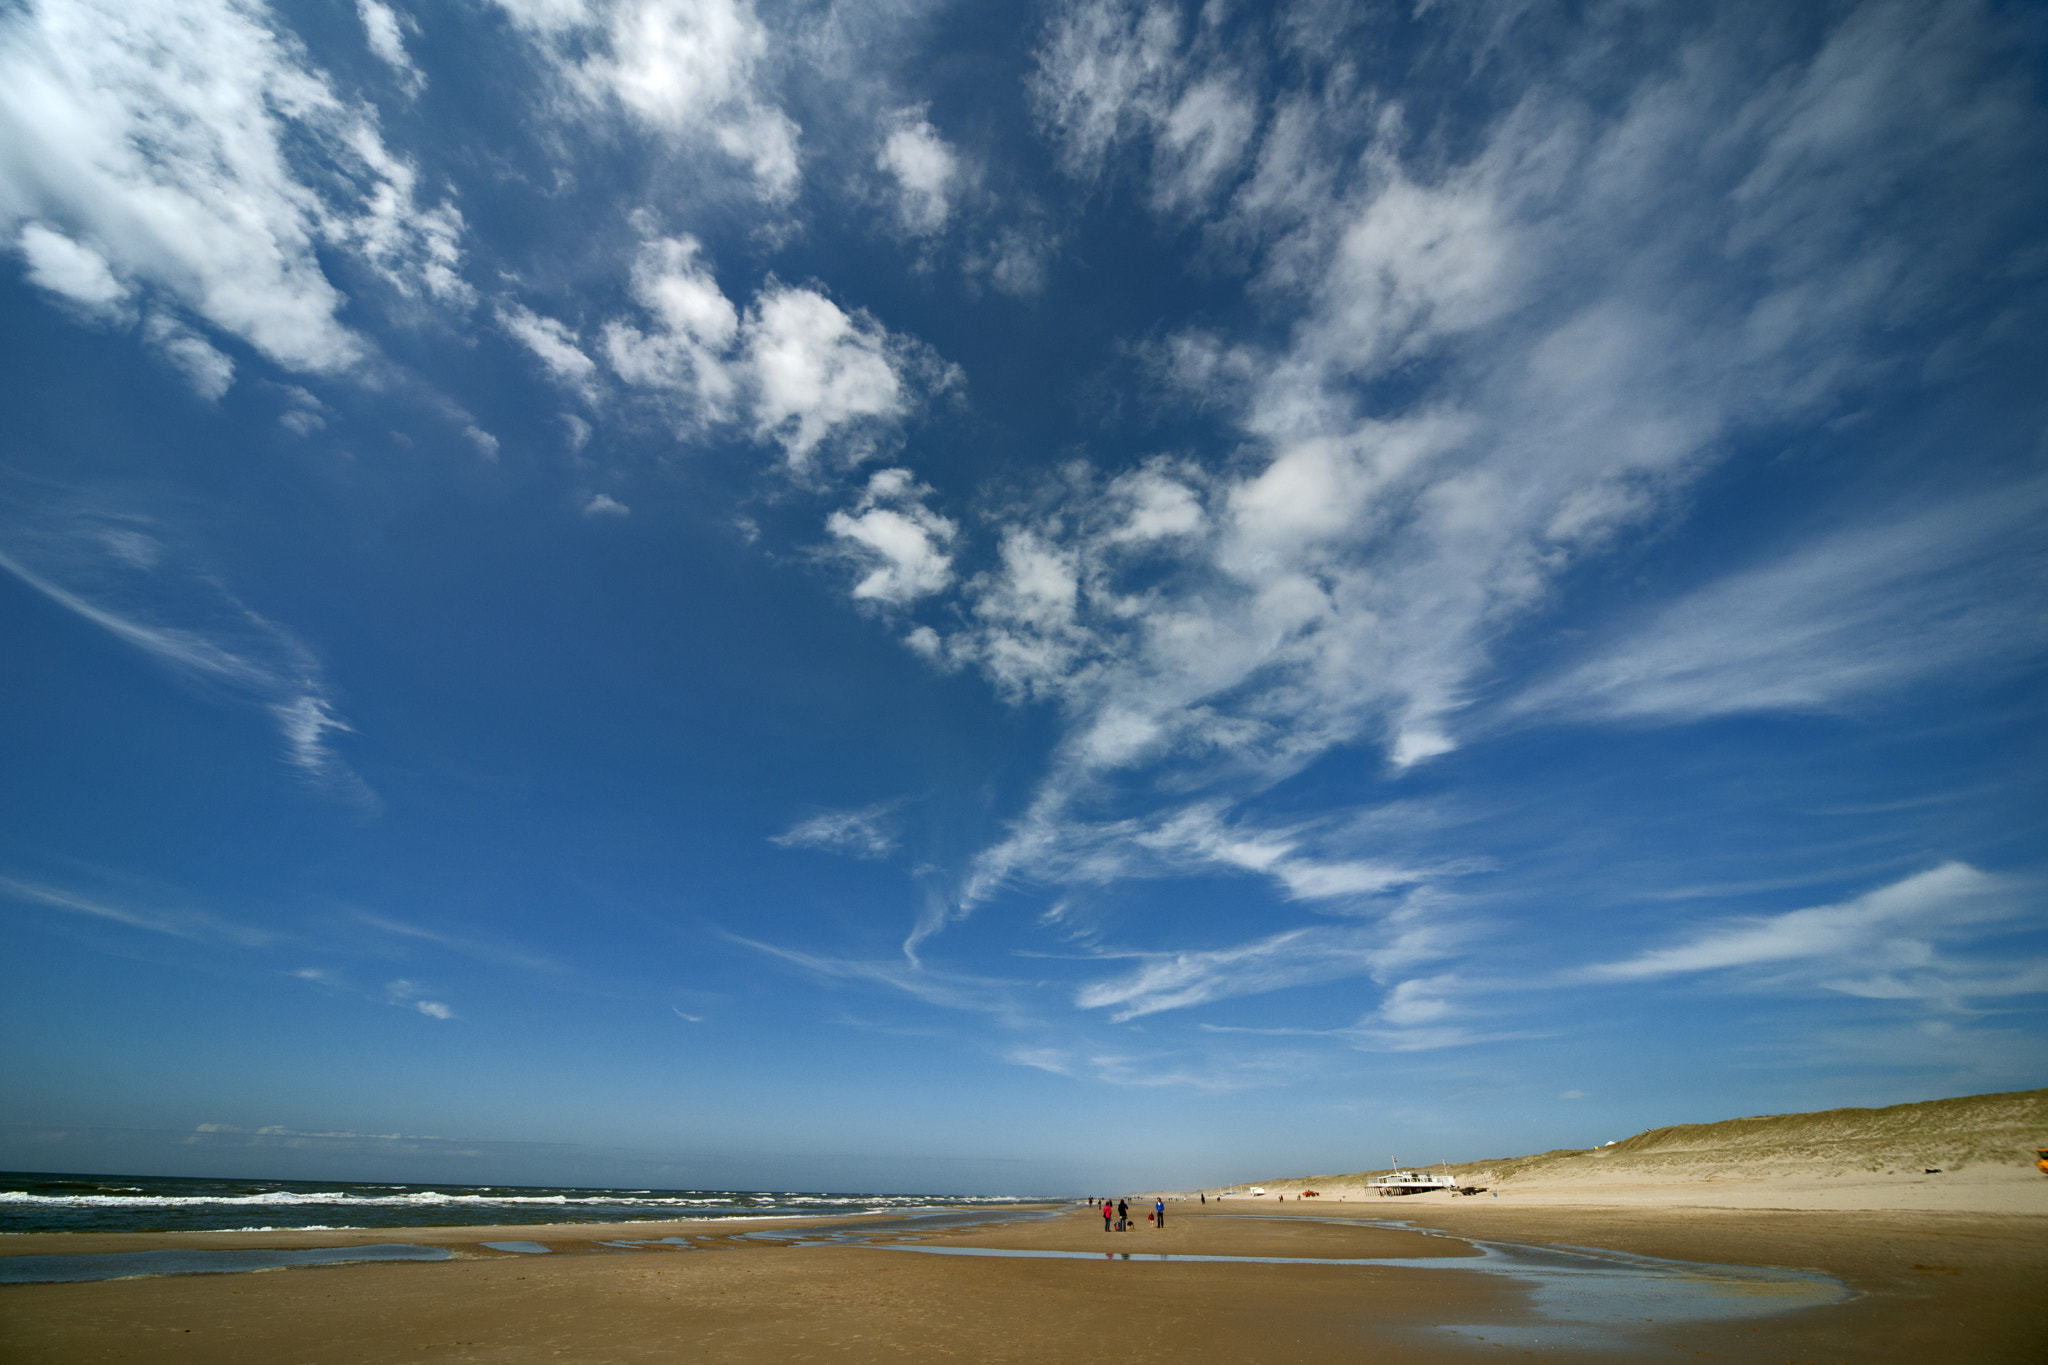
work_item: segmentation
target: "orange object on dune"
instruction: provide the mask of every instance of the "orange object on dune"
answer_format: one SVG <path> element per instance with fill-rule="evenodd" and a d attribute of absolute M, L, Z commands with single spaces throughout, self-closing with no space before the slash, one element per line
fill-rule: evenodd
<path fill-rule="evenodd" d="M 2045 1174 L 2048 1174 L 2048 1148 L 2037 1149 L 2037 1155 L 2040 1159 L 2037 1162 L 2037 1168 Z"/>

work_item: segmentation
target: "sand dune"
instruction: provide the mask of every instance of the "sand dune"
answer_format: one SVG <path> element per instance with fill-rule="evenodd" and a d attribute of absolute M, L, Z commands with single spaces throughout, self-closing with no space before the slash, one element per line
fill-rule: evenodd
<path fill-rule="evenodd" d="M 1487 1197 L 1546 1203 L 1684 1204 L 1744 1208 L 1918 1209 L 2048 1214 L 2048 1177 L 2036 1169 L 2037 1148 L 2048 1147 L 2048 1088 L 1950 1099 L 1876 1109 L 1852 1108 L 1656 1128 L 1608 1146 L 1444 1165 L 1462 1184 L 1488 1186 Z M 1258 1181 L 1274 1197 L 1314 1189 L 1322 1200 L 1372 1198 L 1367 1182 L 1383 1170 Z M 1456 1195 L 1408 1196 L 1409 1205 L 1455 1199 Z"/>

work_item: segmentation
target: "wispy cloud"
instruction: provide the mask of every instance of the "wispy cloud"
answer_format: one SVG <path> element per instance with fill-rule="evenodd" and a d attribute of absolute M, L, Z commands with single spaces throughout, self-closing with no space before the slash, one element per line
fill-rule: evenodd
<path fill-rule="evenodd" d="M 226 943 L 241 948 L 262 948 L 278 942 L 280 936 L 272 930 L 241 924 L 199 909 L 135 904 L 133 898 L 90 895 L 67 888 L 0 875 L 0 895 L 12 900 L 196 942 Z"/>
<path fill-rule="evenodd" d="M 1938 674 L 1999 672 L 2037 657 L 2048 642 L 2048 549 L 2037 532 L 2048 505 L 2048 485 L 2036 481 L 1987 494 L 1953 497 L 1880 524 L 1848 528 L 1815 540 L 1780 560 L 1715 581 L 1659 610 L 1650 620 L 1513 701 L 1510 712 L 1579 718 L 1682 721 L 1743 712 L 1836 709 Z"/>
<path fill-rule="evenodd" d="M 356 910 L 349 915 L 353 921 L 394 937 L 428 943 L 473 960 L 530 972 L 560 972 L 561 965 L 550 958 L 520 946 L 470 935 L 456 934 L 403 921 L 391 916 Z"/>
<path fill-rule="evenodd" d="M 428 988 L 416 982 L 405 979 L 395 979 L 385 986 L 385 998 L 389 1003 L 413 1009 L 427 1017 L 439 1020 L 450 1020 L 457 1017 L 452 1007 L 445 1002 L 424 998 Z"/>
<path fill-rule="evenodd" d="M 2040 143 L 2031 95 L 1981 12 L 1870 5 L 1844 12 L 1814 46 L 1737 21 L 1669 22 L 1625 98 L 1583 87 L 1574 62 L 1494 65 L 1493 112 L 1465 138 L 1419 134 L 1391 96 L 1323 101 L 1290 70 L 1321 48 L 1265 56 L 1173 6 L 1099 3 L 1060 8 L 1039 53 L 1038 111 L 1078 177 L 1137 169 L 1164 219 L 1207 202 L 1253 297 L 1295 320 L 1278 343 L 1248 344 L 1190 330 L 1161 340 L 1156 366 L 1176 405 L 1198 401 L 1238 438 L 1228 460 L 1160 459 L 1115 473 L 1065 465 L 1027 500 L 989 509 L 982 570 L 909 641 L 939 668 L 976 667 L 1004 697 L 1057 708 L 1062 736 L 1033 801 L 965 878 L 967 904 L 1012 884 L 1099 879 L 1258 857 L 1299 896 L 1409 875 L 1368 856 L 1313 869 L 1259 846 L 1161 840 L 1172 810 L 1204 798 L 1223 816 L 1339 748 L 1372 746 L 1395 774 L 1434 761 L 1499 717 L 1474 711 L 1501 640 L 1553 608 L 1565 576 L 1686 507 L 1692 488 L 1750 432 L 1835 411 L 1864 383 L 1921 353 L 1893 324 L 1910 315 L 1966 351 L 1990 336 L 1951 300 L 1982 295 L 1983 270 L 2044 197 L 2003 193 Z M 1512 713 L 1524 725 L 1565 715 L 1695 717 L 1734 709 L 1811 707 L 2039 650 L 2041 556 L 2023 541 L 2038 498 L 1968 482 L 1932 512 L 1817 537 L 1775 565 L 1712 584 Z M 1915 89 L 1915 118 L 1874 93 L 1873 70 Z"/>
<path fill-rule="evenodd" d="M 406 48 L 406 35 L 418 33 L 418 25 L 411 17 L 378 0 L 357 0 L 358 13 L 364 27 L 366 42 L 372 52 L 392 70 L 408 97 L 416 97 L 427 83 L 425 75 L 414 62 Z"/>
<path fill-rule="evenodd" d="M 898 844 L 889 819 L 899 803 L 884 802 L 865 807 L 820 813 L 798 822 L 782 834 L 773 836 L 769 842 L 788 848 L 801 848 L 846 854 L 862 858 L 880 858 L 894 851 Z"/>
<path fill-rule="evenodd" d="M 10 547 L 0 551 L 0 570 L 205 691 L 263 709 L 278 729 L 288 763 L 316 786 L 355 804 L 374 809 L 377 798 L 331 746 L 330 735 L 352 731 L 341 717 L 319 661 L 294 635 L 244 604 L 214 576 L 165 562 L 162 541 L 119 518 L 88 514 L 72 517 L 44 513 L 24 515 L 5 528 Z"/>
<path fill-rule="evenodd" d="M 728 940 L 826 979 L 876 983 L 933 1005 L 993 1016 L 1014 1024 L 1029 1018 L 1020 1001 L 1022 983 L 1002 979 L 950 972 L 926 966 L 912 959 L 848 959 L 784 948 L 728 933 Z"/>
<path fill-rule="evenodd" d="M 1445 954 L 1462 934 L 1460 928 L 1406 913 L 1374 925 L 1312 926 L 1283 931 L 1249 942 L 1218 949 L 1132 954 L 1142 960 L 1133 971 L 1083 986 L 1074 998 L 1081 1009 L 1113 1009 L 1112 1019 L 1119 1022 L 1149 1014 L 1352 976 L 1386 974 Z"/>
<path fill-rule="evenodd" d="M 1990 875 L 1961 862 L 1949 862 L 1845 901 L 1772 915 L 1735 917 L 1704 924 L 1684 940 L 1622 960 L 1589 966 L 1576 975 L 1583 982 L 1628 982 L 1732 971 L 1756 980 L 1810 986 L 1867 998 L 1914 999 L 1957 1005 L 1966 999 L 2048 992 L 2048 961 L 1984 956 L 1957 958 L 1943 953 L 1942 945 L 1979 940 L 2027 911 L 2038 899 L 2038 889 L 2012 878 Z"/>

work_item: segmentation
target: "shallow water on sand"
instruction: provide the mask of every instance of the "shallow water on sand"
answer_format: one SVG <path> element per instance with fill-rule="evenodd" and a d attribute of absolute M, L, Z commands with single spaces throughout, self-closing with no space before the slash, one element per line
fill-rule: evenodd
<path fill-rule="evenodd" d="M 233 1273 L 287 1267 L 373 1261 L 445 1261 L 453 1257 L 447 1248 L 397 1244 L 376 1244 L 342 1248 L 217 1250 L 174 1249 L 119 1253 L 93 1253 L 70 1255 L 29 1255 L 0 1257 L 0 1284 L 82 1282 L 142 1276 Z"/>
<path fill-rule="evenodd" d="M 1531 1321 L 1521 1324 L 1443 1324 L 1431 1330 L 1477 1337 L 1504 1346 L 1537 1347 L 1622 1348 L 1638 1335 L 1679 1325 L 1734 1322 L 1840 1302 L 1853 1294 L 1843 1283 L 1815 1272 L 1677 1261 L 1593 1248 L 1526 1244 L 1453 1236 L 1394 1220 L 1298 1217 L 1258 1220 L 1391 1229 L 1444 1237 L 1476 1249 L 1471 1256 L 1348 1258 L 1006 1249 L 873 1240 L 879 1236 L 930 1229 L 913 1222 L 823 1230 L 762 1231 L 749 1236 L 799 1246 L 852 1246 L 935 1255 L 1094 1261 L 1228 1263 L 1374 1267 L 1467 1272 L 1509 1278 L 1528 1286 Z M 968 1225 L 971 1215 L 957 1215 L 947 1221 Z"/>
<path fill-rule="evenodd" d="M 1623 1349 L 1642 1336 L 1690 1324 L 1730 1323 L 1840 1302 L 1852 1296 L 1843 1283 L 1818 1273 L 1759 1267 L 1685 1262 L 1577 1246 L 1535 1245 L 1457 1236 L 1395 1220 L 1323 1217 L 1263 1218 L 1257 1215 L 1211 1215 L 1258 1222 L 1311 1223 L 1402 1231 L 1437 1237 L 1473 1250 L 1467 1255 L 1344 1258 L 996 1248 L 929 1243 L 925 1236 L 1065 1217 L 1070 1208 L 925 1211 L 882 1221 L 743 1232 L 739 1238 L 801 1249 L 863 1248 L 930 1255 L 1116 1262 L 1174 1262 L 1366 1267 L 1472 1273 L 1509 1279 L 1527 1289 L 1526 1318 L 1516 1323 L 1441 1323 L 1423 1331 L 1471 1337 L 1504 1347 Z M 0 1283 L 94 1280 L 140 1275 L 214 1273 L 370 1260 L 447 1260 L 452 1253 L 444 1247 L 385 1245 L 294 1250 L 182 1250 L 0 1258 Z M 597 1243 L 617 1251 L 689 1250 L 694 1239 L 670 1237 Z M 503 1252 L 548 1253 L 543 1243 L 506 1241 L 478 1244 Z"/>

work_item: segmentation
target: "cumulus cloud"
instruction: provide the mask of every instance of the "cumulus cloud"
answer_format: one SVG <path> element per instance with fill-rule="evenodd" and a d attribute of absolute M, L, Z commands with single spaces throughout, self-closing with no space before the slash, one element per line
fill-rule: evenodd
<path fill-rule="evenodd" d="M 698 428 L 728 417 L 739 387 L 725 360 L 739 332 L 739 312 L 719 287 L 694 237 L 652 239 L 642 246 L 631 270 L 631 290 L 653 325 L 646 331 L 623 321 L 608 322 L 603 332 L 604 351 L 615 372 L 627 383 L 673 395 L 687 424 Z"/>
<path fill-rule="evenodd" d="M 646 316 L 640 321 L 612 320 L 603 329 L 603 353 L 615 373 L 630 386 L 662 395 L 683 429 L 698 433 L 729 421 L 745 421 L 758 441 L 779 446 L 791 472 L 809 475 L 823 450 L 834 449 L 845 463 L 856 464 L 874 451 L 882 435 L 909 412 L 924 393 L 957 383 L 957 372 L 910 339 L 894 334 L 864 311 L 848 312 L 816 290 L 769 281 L 743 313 L 720 288 L 696 238 L 650 238 L 639 250 L 631 274 L 632 294 Z M 558 350 L 567 335 L 549 335 L 540 342 Z"/>
<path fill-rule="evenodd" d="M 630 514 L 630 508 L 607 494 L 600 492 L 592 495 L 583 506 L 584 515 L 591 517 L 623 517 Z"/>
<path fill-rule="evenodd" d="M 858 432 L 902 415 L 908 408 L 907 388 L 891 353 L 899 349 L 885 329 L 866 313 L 849 314 L 815 290 L 774 285 L 758 295 L 745 324 L 743 362 L 753 389 L 755 433 L 780 444 L 791 467 L 803 469 L 826 438 L 840 432 Z"/>
<path fill-rule="evenodd" d="M 103 254 L 42 224 L 30 222 L 22 227 L 17 245 L 25 261 L 31 283 L 95 314 L 116 313 L 129 296 L 128 287 L 115 278 Z"/>
<path fill-rule="evenodd" d="M 932 490 L 914 482 L 906 469 L 888 469 L 875 473 L 852 511 L 834 511 L 826 523 L 844 555 L 865 571 L 851 590 L 854 598 L 897 607 L 945 589 L 951 581 L 951 557 L 945 550 L 957 534 L 957 525 L 924 505 Z"/>
<path fill-rule="evenodd" d="M 221 0 L 173 0 L 139 9 L 95 0 L 46 0 L 0 22 L 0 224 L 29 253 L 37 281 L 76 300 L 107 307 L 125 291 L 147 288 L 289 369 L 320 373 L 347 369 L 364 360 L 369 348 L 337 315 L 345 299 L 322 265 L 321 251 L 344 253 L 400 293 L 461 306 L 470 296 L 459 274 L 464 223 L 452 203 L 422 204 L 416 168 L 384 146 L 372 110 L 343 98 L 262 9 Z"/>
<path fill-rule="evenodd" d="M 800 182 L 799 128 L 768 93 L 761 70 L 769 47 L 769 34 L 747 0 L 499 0 L 501 8 L 536 41 L 567 87 L 593 110 L 620 110 L 638 126 L 678 145 L 713 148 L 746 167 L 761 198 L 775 205 L 788 202 Z"/>
<path fill-rule="evenodd" d="M 943 139 L 919 110 L 898 111 L 888 122 L 888 129 L 876 158 L 876 167 L 893 179 L 898 221 L 904 230 L 913 235 L 928 236 L 945 228 L 964 174 L 959 153 Z"/>

